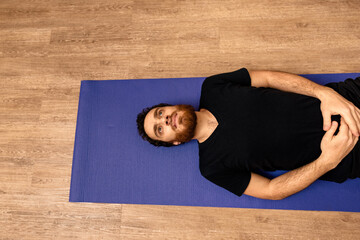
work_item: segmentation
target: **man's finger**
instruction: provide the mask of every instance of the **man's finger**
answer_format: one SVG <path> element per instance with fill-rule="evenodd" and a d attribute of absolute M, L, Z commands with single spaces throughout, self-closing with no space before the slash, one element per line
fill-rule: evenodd
<path fill-rule="evenodd" d="M 340 118 L 340 123 L 339 132 L 340 130 L 341 129 L 348 128 L 349 127 L 342 116 Z"/>
<path fill-rule="evenodd" d="M 323 111 L 323 123 L 324 123 L 323 127 L 324 131 L 328 131 L 330 128 L 332 124 L 331 123 L 331 114 L 329 112 L 325 111 Z"/>
<path fill-rule="evenodd" d="M 343 117 L 341 117 L 340 121 L 340 125 L 338 135 L 348 135 L 350 137 L 353 135 L 351 131 L 351 130 Z"/>
<path fill-rule="evenodd" d="M 346 122 L 348 125 L 351 131 L 355 136 L 359 136 L 359 130 L 357 125 L 356 118 L 350 110 L 350 114 L 349 114 L 345 117 L 344 117 Z"/>
<path fill-rule="evenodd" d="M 355 108 L 353 116 L 354 115 L 355 116 L 357 125 L 359 132 L 358 132 L 360 136 L 360 113 L 359 109 Z"/>
<path fill-rule="evenodd" d="M 341 117 L 341 123 L 340 127 L 339 132 L 341 131 L 345 133 L 343 134 L 347 134 L 349 138 L 352 138 L 354 136 L 350 128 L 345 121 L 344 118 Z"/>
<path fill-rule="evenodd" d="M 332 137 L 334 134 L 337 128 L 338 124 L 336 121 L 335 121 L 331 122 L 331 124 L 330 129 L 324 134 L 327 135 L 328 137 Z"/>

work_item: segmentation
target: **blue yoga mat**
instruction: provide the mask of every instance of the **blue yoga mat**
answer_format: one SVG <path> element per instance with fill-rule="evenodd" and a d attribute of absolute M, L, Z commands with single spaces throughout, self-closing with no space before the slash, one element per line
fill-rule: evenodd
<path fill-rule="evenodd" d="M 171 104 L 191 104 L 198 110 L 201 86 L 204 78 L 174 78 L 166 79 L 115 80 L 95 81 L 86 80 L 81 82 L 72 171 L 70 194 L 70 202 L 85 202 L 170 205 L 225 207 L 307 210 L 345 211 L 360 212 L 360 179 L 348 180 L 341 184 L 318 180 L 309 187 L 299 193 L 280 201 L 264 200 L 244 195 L 239 197 L 222 188 L 215 185 L 202 177 L 199 170 L 198 151 L 198 146 L 196 141 L 172 148 L 157 148 L 144 141 L 138 136 L 136 124 L 136 116 L 143 108 L 163 102 Z M 348 73 L 346 74 L 316 74 L 303 76 L 320 84 L 343 81 L 347 78 L 356 78 L 360 73 Z M 267 173 L 276 177 L 285 171 Z"/>

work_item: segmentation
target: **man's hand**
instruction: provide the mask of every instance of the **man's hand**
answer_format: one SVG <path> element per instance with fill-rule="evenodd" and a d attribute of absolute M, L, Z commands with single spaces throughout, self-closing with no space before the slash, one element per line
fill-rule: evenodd
<path fill-rule="evenodd" d="M 331 124 L 331 115 L 335 115 L 340 114 L 341 116 L 349 127 L 351 132 L 355 136 L 360 136 L 360 110 L 352 103 L 343 97 L 334 90 L 330 88 L 325 88 L 318 97 L 321 102 L 320 108 L 322 112 L 324 123 L 323 127 L 324 131 L 329 131 Z"/>
<path fill-rule="evenodd" d="M 321 147 L 322 153 L 321 155 L 323 163 L 333 169 L 341 162 L 344 157 L 348 155 L 351 150 L 353 149 L 357 142 L 359 137 L 354 136 L 351 132 L 348 126 L 345 122 L 341 116 L 340 128 L 338 133 L 335 137 L 334 134 L 337 128 L 338 124 L 336 121 L 333 121 L 330 129 L 325 134 L 321 142 Z"/>

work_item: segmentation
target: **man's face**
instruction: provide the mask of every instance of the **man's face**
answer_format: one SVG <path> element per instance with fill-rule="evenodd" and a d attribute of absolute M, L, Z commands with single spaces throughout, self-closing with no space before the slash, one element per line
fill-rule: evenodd
<path fill-rule="evenodd" d="M 194 108 L 190 105 L 178 105 L 174 106 L 157 107 L 149 111 L 145 118 L 144 123 L 144 128 L 147 135 L 152 139 L 167 142 L 171 142 L 176 145 L 186 142 L 190 141 L 194 136 L 196 124 L 196 116 Z"/>

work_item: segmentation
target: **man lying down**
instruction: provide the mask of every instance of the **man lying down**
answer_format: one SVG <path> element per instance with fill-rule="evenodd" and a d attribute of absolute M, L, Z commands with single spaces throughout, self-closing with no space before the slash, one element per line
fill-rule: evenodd
<path fill-rule="evenodd" d="M 360 177 L 360 147 L 357 143 L 360 130 L 360 98 L 360 77 L 337 83 L 328 83 L 324 87 L 302 77 L 288 73 L 267 71 L 251 71 L 243 68 L 236 71 L 216 75 L 206 78 L 202 85 L 199 111 L 194 110 L 193 106 L 160 104 L 143 110 L 137 117 L 137 124 L 140 136 L 155 146 L 174 146 L 185 143 L 193 139 L 198 140 L 201 173 L 205 178 L 239 196 L 244 194 L 263 199 L 279 200 L 301 191 L 318 179 L 341 183 L 347 179 Z M 256 173 L 259 170 L 267 171 L 282 170 L 292 170 L 271 180 Z"/>

